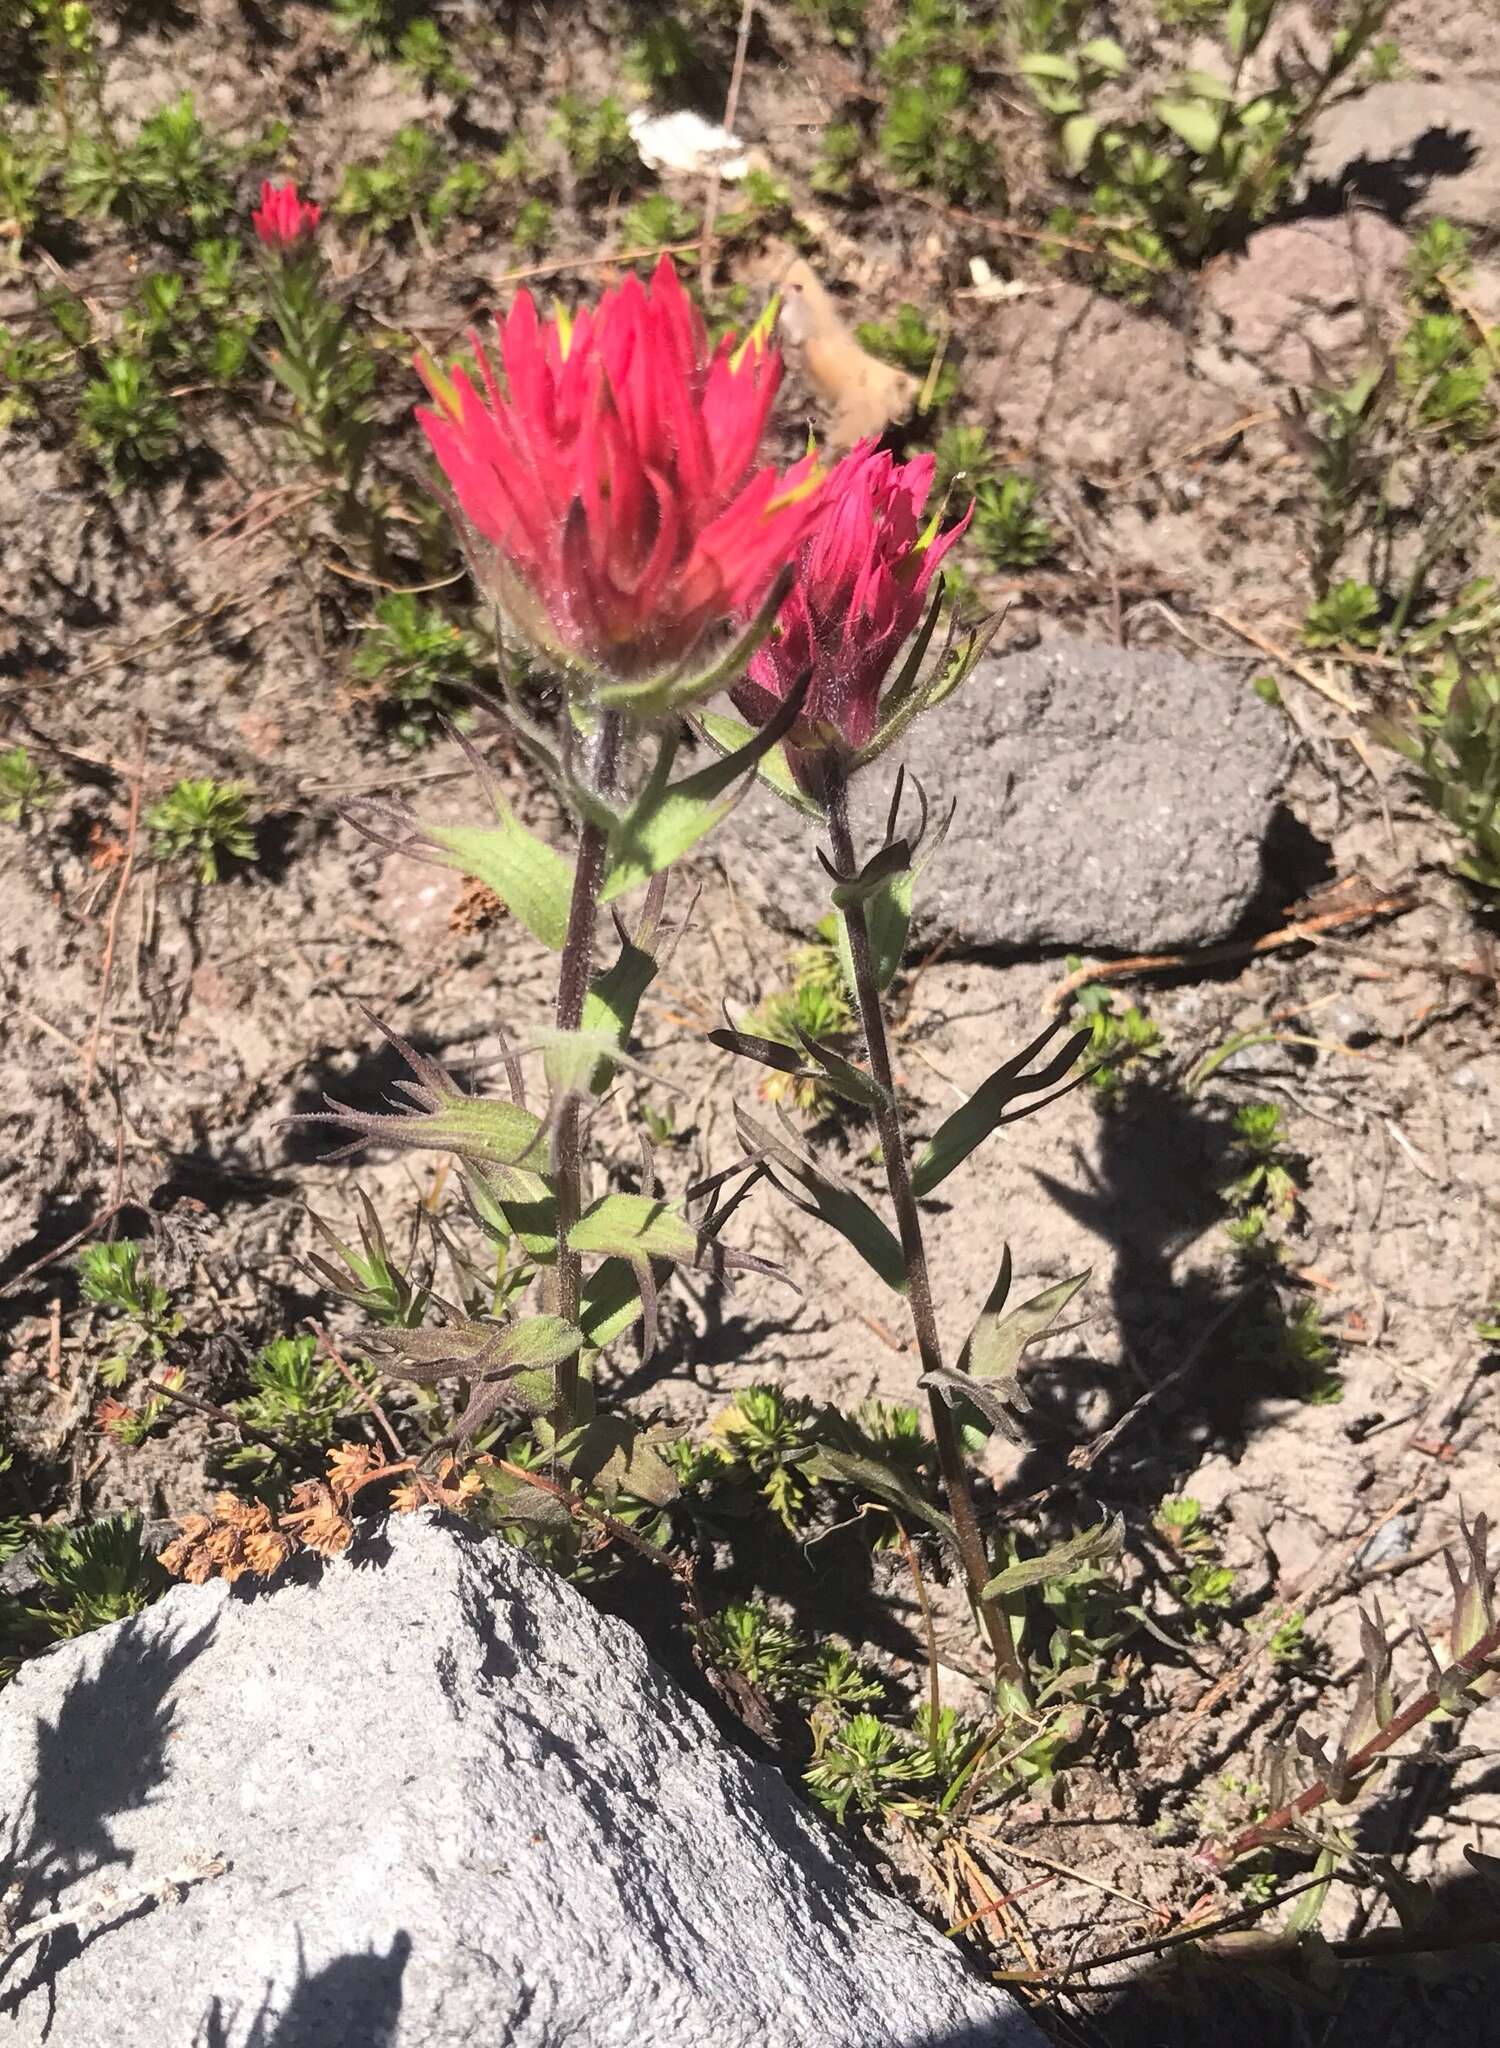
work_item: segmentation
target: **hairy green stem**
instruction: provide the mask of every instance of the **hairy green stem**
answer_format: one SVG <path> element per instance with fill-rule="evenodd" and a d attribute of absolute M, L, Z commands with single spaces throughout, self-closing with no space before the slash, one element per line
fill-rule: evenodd
<path fill-rule="evenodd" d="M 602 826 L 586 820 L 581 824 L 567 929 L 561 959 L 555 1011 L 556 1029 L 569 1033 L 579 1030 L 593 965 L 595 931 L 606 860 L 606 834 Z M 581 1259 L 569 1246 L 569 1236 L 582 1211 L 584 1172 L 584 1100 L 576 1089 L 570 1088 L 558 1108 L 554 1144 L 557 1250 L 553 1292 L 555 1313 L 570 1324 L 578 1321 L 582 1292 Z M 620 737 L 619 716 L 604 713 L 594 738 L 586 771 L 588 787 L 596 794 L 607 794 L 614 780 Z M 579 1367 L 576 1355 L 558 1366 L 554 1427 L 565 1434 L 577 1421 Z"/>
<path fill-rule="evenodd" d="M 920 1214 L 911 1181 L 908 1146 L 895 1090 L 886 1027 L 864 905 L 856 902 L 842 912 L 853 966 L 856 1002 L 872 1074 L 884 1097 L 875 1115 L 904 1257 L 910 1315 L 924 1376 L 941 1370 L 942 1358 Z M 947 1502 L 970 1595 L 989 1637 L 1000 1676 L 1029 1700 L 1029 1687 L 1007 1618 L 996 1602 L 984 1598 L 983 1589 L 991 1574 L 953 1413 L 935 1385 L 929 1388 L 930 1416 Z M 843 878 L 852 878 L 858 870 L 849 819 L 846 782 L 841 775 L 830 775 L 825 787 L 829 830 L 835 864 Z"/>

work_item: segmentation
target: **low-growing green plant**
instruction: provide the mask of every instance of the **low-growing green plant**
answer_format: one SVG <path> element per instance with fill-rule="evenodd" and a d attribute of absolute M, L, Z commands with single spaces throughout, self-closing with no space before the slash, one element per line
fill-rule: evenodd
<path fill-rule="evenodd" d="M 99 358 L 100 374 L 84 385 L 79 412 L 81 441 L 97 457 L 112 492 L 149 479 L 180 455 L 182 444 L 181 416 L 145 357 L 127 350 L 113 350 Z"/>
<path fill-rule="evenodd" d="M 858 186 L 866 145 L 865 135 L 855 122 L 839 122 L 824 130 L 821 149 L 810 173 L 810 185 L 815 192 L 832 197 L 847 198 Z"/>
<path fill-rule="evenodd" d="M 1056 552 L 1056 534 L 1049 520 L 1036 509 L 1039 487 L 1035 479 L 1012 473 L 1001 478 L 982 477 L 975 488 L 972 542 L 991 570 L 1033 568 Z"/>
<path fill-rule="evenodd" d="M 842 1823 L 852 1809 L 863 1816 L 877 1813 L 913 1815 L 921 1809 L 909 1798 L 910 1788 L 934 1776 L 932 1756 L 922 1745 L 867 1710 L 837 1722 L 827 1733 L 815 1729 L 817 1743 L 814 1759 L 805 1772 L 805 1782 L 820 1806 Z"/>
<path fill-rule="evenodd" d="M 1118 1099 L 1131 1079 L 1138 1077 L 1144 1062 L 1162 1057 L 1165 1050 L 1159 1028 L 1148 1014 L 1134 1003 L 1126 1003 L 1105 985 L 1089 984 L 1077 990 L 1074 997 L 1074 1017 L 1088 1028 L 1090 1036 L 1084 1059 L 1091 1065 L 1090 1082 L 1105 1098 Z M 1083 963 L 1075 956 L 1069 956 L 1068 967 L 1075 972 Z"/>
<path fill-rule="evenodd" d="M 909 302 L 903 302 L 890 322 L 860 322 L 856 329 L 857 339 L 870 353 L 905 370 L 918 378 L 927 379 L 940 348 L 940 337 L 928 325 L 917 306 Z M 957 370 L 945 361 L 926 396 L 928 411 L 938 412 L 951 402 L 958 388 Z"/>
<path fill-rule="evenodd" d="M 646 174 L 628 126 L 624 105 L 611 95 L 594 102 L 568 92 L 560 98 L 550 124 L 550 133 L 560 144 L 579 183 L 598 189 L 621 189 L 642 181 Z"/>
<path fill-rule="evenodd" d="M 1491 387 L 1500 358 L 1500 334 L 1476 336 L 1469 322 L 1456 311 L 1419 313 L 1396 351 L 1396 373 L 1399 386 L 1409 397 L 1417 424 L 1459 444 L 1474 444 L 1488 435 L 1497 417 Z"/>
<path fill-rule="evenodd" d="M 510 237 L 512 244 L 519 253 L 535 258 L 541 258 L 551 245 L 554 222 L 554 209 L 549 203 L 539 198 L 533 198 L 526 201 L 519 209 L 511 226 Z"/>
<path fill-rule="evenodd" d="M 153 1278 L 143 1263 L 142 1244 L 130 1239 L 87 1245 L 79 1255 L 77 1267 L 85 1299 L 109 1312 L 114 1321 L 115 1352 L 100 1364 L 99 1378 L 113 1388 L 123 1384 L 133 1368 L 155 1369 L 166 1357 L 169 1343 L 182 1330 L 182 1316 L 173 1309 L 167 1290 Z"/>
<path fill-rule="evenodd" d="M 146 810 L 146 822 L 153 835 L 154 853 L 161 860 L 190 859 L 201 883 L 216 884 L 226 862 L 254 862 L 256 849 L 246 792 L 241 786 L 204 778 L 181 778 L 165 796 Z"/>
<path fill-rule="evenodd" d="M 19 745 L 0 753 L 0 821 L 13 825 L 27 825 L 35 815 L 45 812 L 56 801 L 64 786 L 61 778 L 53 771 L 35 764 L 25 746 Z"/>
<path fill-rule="evenodd" d="M 397 60 L 430 92 L 442 92 L 460 98 L 474 83 L 453 57 L 448 35 L 438 21 L 426 15 L 410 20 L 400 32 L 396 46 Z"/>
<path fill-rule="evenodd" d="M 996 465 L 985 428 L 976 425 L 953 424 L 944 428 L 937 438 L 934 450 L 935 460 L 934 489 L 947 497 L 950 493 L 958 503 L 973 498 L 982 484 L 996 480 Z"/>
<path fill-rule="evenodd" d="M 664 193 L 654 193 L 641 197 L 624 215 L 621 226 L 623 237 L 631 247 L 657 248 L 686 241 L 696 234 L 699 226 L 699 216 L 692 208 Z"/>
<path fill-rule="evenodd" d="M 1288 1306 L 1273 1287 L 1267 1289 L 1256 1307 L 1237 1328 L 1235 1345 L 1248 1370 L 1270 1388 L 1316 1406 L 1340 1402 L 1344 1393 L 1335 1348 L 1313 1299 L 1296 1296 Z"/>
<path fill-rule="evenodd" d="M 1487 889 L 1500 890 L 1500 669 L 1469 670 L 1451 657 L 1415 685 L 1416 711 L 1411 718 L 1384 717 L 1372 726 L 1375 737 L 1408 759 L 1424 800 L 1468 841 L 1469 851 L 1455 864 L 1459 873 Z"/>
<path fill-rule="evenodd" d="M 868 0 L 797 0 L 798 11 L 842 49 L 855 49 L 861 41 L 866 23 Z"/>
<path fill-rule="evenodd" d="M 1370 584 L 1346 577 L 1310 606 L 1303 622 L 1302 638 L 1310 647 L 1375 646 L 1380 638 L 1381 598 Z"/>
<path fill-rule="evenodd" d="M 350 662 L 351 674 L 379 690 L 396 715 L 395 736 L 400 744 L 413 749 L 429 743 L 444 720 L 462 728 L 473 721 L 465 696 L 483 659 L 479 636 L 455 623 L 439 606 L 408 592 L 394 592 L 380 599 L 375 609 L 374 620 Z"/>
<path fill-rule="evenodd" d="M 879 133 L 879 150 L 900 183 L 929 190 L 959 205 L 1005 204 L 1005 181 L 995 142 L 975 130 L 970 118 L 970 80 L 963 66 L 955 63 L 936 66 L 921 83 L 897 87 L 891 94 Z"/>
<path fill-rule="evenodd" d="M 482 164 L 469 160 L 452 163 L 440 137 L 429 128 L 410 123 L 396 132 L 378 161 L 348 165 L 334 205 L 338 215 L 364 223 L 374 234 L 389 234 L 418 220 L 436 234 L 452 218 L 467 218 L 479 210 L 491 186 L 491 177 Z"/>
<path fill-rule="evenodd" d="M 131 1513 L 68 1525 L 42 1525 L 33 1536 L 35 1573 L 43 1593 L 30 1614 L 43 1626 L 51 1640 L 66 1640 L 140 1612 L 166 1589 L 167 1577 L 146 1545 L 140 1518 Z"/>
<path fill-rule="evenodd" d="M 75 211 L 90 215 L 111 214 L 133 228 L 149 228 L 168 241 L 215 231 L 225 221 L 234 204 L 232 177 L 239 164 L 258 152 L 259 144 L 233 152 L 203 124 L 191 95 L 186 93 L 149 116 L 131 142 L 122 144 L 111 128 L 75 133 L 64 172 L 64 189 Z"/>
<path fill-rule="evenodd" d="M 766 1384 L 742 1389 L 715 1420 L 712 1433 L 714 1447 L 723 1463 L 744 1477 L 785 1527 L 793 1529 L 806 1507 L 814 1482 L 807 1469 L 817 1452 L 817 1437 L 812 1406 Z"/>
<path fill-rule="evenodd" d="M 1421 303 L 1442 303 L 1447 299 L 1450 287 L 1467 284 L 1472 271 L 1472 241 L 1468 233 L 1448 219 L 1441 217 L 1426 222 L 1412 243 L 1406 257 L 1407 280 L 1412 296 Z"/>
<path fill-rule="evenodd" d="M 367 1366 L 357 1360 L 347 1368 L 355 1384 L 321 1350 L 313 1335 L 275 1337 L 263 1347 L 247 1367 L 251 1391 L 233 1403 L 233 1412 L 249 1428 L 275 1441 L 291 1459 L 303 1464 L 315 1463 L 337 1442 L 347 1417 L 366 1412 L 359 1390 L 370 1391 L 375 1379 Z M 254 1476 L 269 1472 L 276 1457 L 268 1444 L 249 1440 L 225 1454 L 226 1469 Z"/>
<path fill-rule="evenodd" d="M 644 21 L 640 32 L 627 47 L 622 64 L 627 76 L 651 95 L 661 98 L 683 90 L 702 80 L 706 67 L 700 37 L 677 14 L 664 11 Z"/>
<path fill-rule="evenodd" d="M 1241 93 L 1246 74 L 1280 10 L 1280 0 L 1230 0 L 1222 15 L 1227 70 L 1188 70 L 1142 114 L 1122 118 L 1112 111 L 1131 66 L 1124 48 L 1109 35 L 1077 40 L 1077 16 L 1070 10 L 1024 9 L 1018 39 L 1022 72 L 1040 108 L 1051 118 L 1064 170 L 1090 189 L 1090 212 L 1150 238 L 1142 244 L 1116 241 L 1114 274 L 1136 270 L 1138 291 L 1167 251 L 1183 262 L 1198 262 L 1270 216 L 1289 189 L 1315 113 L 1373 42 L 1390 0 L 1357 0 L 1350 20 L 1335 34 L 1321 60 L 1280 66 L 1273 84 Z"/>
<path fill-rule="evenodd" d="M 736 203 L 719 216 L 718 230 L 722 238 L 730 244 L 756 242 L 775 235 L 796 244 L 805 241 L 805 232 L 795 214 L 790 187 L 767 170 L 752 167 L 736 187 Z"/>
<path fill-rule="evenodd" d="M 1241 1212 L 1257 1206 L 1268 1208 L 1288 1218 L 1295 1210 L 1301 1197 L 1291 1169 L 1291 1155 L 1284 1119 L 1278 1106 L 1267 1103 L 1246 1103 L 1235 1109 L 1231 1147 L 1243 1164 L 1222 1189 L 1223 1197 Z"/>

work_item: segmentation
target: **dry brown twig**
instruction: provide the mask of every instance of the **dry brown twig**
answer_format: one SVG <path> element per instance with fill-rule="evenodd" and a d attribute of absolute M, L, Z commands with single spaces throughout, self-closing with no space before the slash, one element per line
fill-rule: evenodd
<path fill-rule="evenodd" d="M 86 1104 L 91 1094 L 97 1067 L 99 1047 L 113 970 L 120 917 L 134 867 L 139 832 L 140 814 L 145 779 L 149 726 L 144 714 L 138 717 L 138 754 L 131 780 L 125 849 L 117 885 L 108 917 L 98 1002 L 87 1045 L 81 1099 Z"/>
<path fill-rule="evenodd" d="M 1253 957 L 1294 944 L 1314 941 L 1324 932 L 1363 920 L 1402 915 L 1416 907 L 1421 900 L 1415 889 L 1409 888 L 1302 919 L 1253 940 L 1231 942 L 1174 954 L 1142 955 L 1086 966 L 1073 972 L 1046 994 L 1046 1007 L 1057 1008 L 1079 988 L 1091 983 L 1165 972 L 1185 972 Z"/>

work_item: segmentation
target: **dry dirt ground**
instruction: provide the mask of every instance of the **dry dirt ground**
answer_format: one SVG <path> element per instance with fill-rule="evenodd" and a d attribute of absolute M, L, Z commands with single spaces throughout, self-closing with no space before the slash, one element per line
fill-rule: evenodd
<path fill-rule="evenodd" d="M 1173 303 L 1137 312 L 1030 262 L 1025 246 L 906 201 L 850 213 L 816 200 L 801 181 L 845 60 L 768 6 L 737 125 L 796 186 L 820 270 L 871 318 L 910 298 L 951 315 L 961 417 L 1042 474 L 1063 548 L 1043 572 L 1010 578 L 1003 646 L 1068 632 L 1273 667 L 1299 741 L 1283 844 L 1271 857 L 1259 931 L 1275 929 L 1314 886 L 1413 892 L 1405 915 L 1132 985 L 1160 1027 L 1166 1056 L 1114 1106 L 1085 1089 L 989 1145 L 933 1207 L 935 1286 L 946 1331 L 963 1335 L 1006 1243 L 1037 1286 L 1089 1269 L 1071 1324 L 1033 1364 L 1034 1440 L 991 1461 L 1000 1503 L 1058 1529 L 1122 1510 L 1141 1586 L 1158 1570 L 1139 1534 L 1165 1493 L 1191 1493 L 1219 1518 L 1242 1621 L 1151 1665 L 1128 1723 L 1061 1796 L 1004 1815 L 1018 1902 L 998 1967 L 1127 1944 L 1210 1886 L 1191 1847 L 1272 1741 L 1333 1723 L 1357 1665 L 1359 1598 L 1377 1597 L 1397 1636 L 1400 1682 L 1419 1676 L 1418 1627 L 1441 1627 L 1458 1512 L 1500 1518 L 1497 1376 L 1474 1322 L 1500 1292 L 1500 1045 L 1496 1042 L 1492 923 L 1445 872 L 1447 843 L 1337 704 L 1243 636 L 1290 647 L 1305 605 L 1306 484 L 1276 428 L 1278 349 L 1316 314 L 1302 302 L 1248 354 L 1233 347 L 1234 257 L 1183 281 Z M 192 1416 L 125 1452 L 87 1426 L 103 1340 L 58 1249 L 113 1204 L 189 1308 L 192 1384 L 223 1399 L 255 1345 L 326 1307 L 301 1270 L 309 1206 L 345 1228 L 361 1185 L 398 1233 L 418 1200 L 440 1212 L 452 1190 L 410 1154 L 333 1168 L 283 1119 L 334 1094 L 373 1104 L 397 1073 L 356 1004 L 480 1076 L 544 1014 L 549 960 L 513 926 L 455 930 L 459 879 L 374 849 L 334 808 L 351 794 L 400 792 L 433 817 L 471 815 L 476 796 L 455 748 L 396 757 L 348 681 L 353 599 L 319 518 L 279 507 L 263 428 L 216 424 L 215 460 L 156 489 L 109 498 L 61 435 L 16 429 L 0 445 L 0 736 L 51 760 L 67 789 L 43 825 L 1 833 L 0 1280 L 10 1281 L 0 1407 L 44 1510 L 136 1506 L 160 1521 L 203 1504 L 211 1430 Z M 757 1199 L 740 1234 L 793 1280 L 688 1291 L 650 1368 L 618 1367 L 619 1391 L 641 1411 L 696 1425 L 735 1388 L 763 1379 L 823 1400 L 914 1399 L 913 1352 L 843 1244 Z M 289 119 L 304 185 L 322 192 L 405 122 L 451 116 L 393 66 L 362 57 L 322 11 L 292 6 L 263 34 L 258 9 L 209 4 L 168 27 L 123 30 L 106 75 L 121 110 L 195 90 L 205 116 L 236 128 Z M 705 857 L 690 928 L 640 1016 L 639 1058 L 675 1089 L 669 1181 L 734 1157 L 731 1107 L 755 1082 L 704 1043 L 723 993 L 738 1010 L 785 978 L 788 951 Z M 1276 1389 L 1242 1341 L 1247 1291 L 1222 1232 L 1230 1115 L 1250 1099 L 1281 1106 L 1300 1165 L 1294 1263 L 1335 1347 L 1341 1399 L 1316 1405 Z M 1429 1986 L 1381 1981 L 1378 2028 L 1356 1992 L 1342 2019 L 1206 1991 L 1196 2020 L 1134 1986 L 1049 2006 L 1065 2037 L 1104 2040 L 1378 2040 L 1486 2037 L 1481 1984 L 1467 1958 Z M 899 1071 L 919 1124 L 939 1117 L 1043 1021 L 1063 960 L 962 958 L 938 947 L 900 987 Z M 1359 1824 L 1361 1842 L 1460 1895 L 1465 1845 L 1500 1854 L 1494 1706 L 1395 1774 Z M 463 227 L 442 247 L 329 237 L 361 316 L 436 343 L 491 297 L 514 256 Z M 208 889 L 139 850 L 129 888 L 117 894 L 134 781 L 150 800 L 185 773 L 245 782 L 260 814 L 257 864 Z M 582 15 L 548 45 L 525 23 L 480 72 L 460 122 L 501 136 L 545 95 L 610 77 L 609 33 Z M 1500 75 L 1500 40 L 1487 7 L 1409 3 L 1391 27 L 1418 76 Z M 1403 229 L 1334 222 L 1316 276 L 1350 262 L 1377 296 L 1404 248 Z M 1256 1631 L 1279 1608 L 1304 1610 L 1322 1662 L 1291 1680 L 1255 1652 Z M 397 371 L 382 387 L 382 458 L 393 475 L 421 470 Z M 105 237 L 75 252 L 74 284 L 109 308 L 132 259 Z M 959 298 L 974 253 L 1038 289 L 994 306 Z M 480 740 L 531 818 L 550 817 L 501 733 L 481 719 Z M 952 1699 L 976 1698 L 977 1651 L 958 1625 L 943 1632 Z M 868 1133 L 825 1134 L 844 1170 L 874 1194 Z M 729 265 L 757 289 L 791 254 L 775 245 Z M 1239 1032 L 1261 1038 L 1190 1089 L 1194 1067 Z M 600 1123 L 628 1161 L 631 1080 Z M 1022 165 L 1039 146 L 1020 106 L 998 116 Z M 891 1564 L 887 1599 L 915 1644 L 910 1582 Z M 957 824 L 943 857 L 996 861 Z M 794 384 L 787 443 L 817 409 Z"/>

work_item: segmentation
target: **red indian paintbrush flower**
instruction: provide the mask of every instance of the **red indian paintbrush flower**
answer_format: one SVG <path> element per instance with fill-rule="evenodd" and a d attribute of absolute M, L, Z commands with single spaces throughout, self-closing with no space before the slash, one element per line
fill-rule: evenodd
<path fill-rule="evenodd" d="M 811 454 L 783 475 L 758 463 L 761 439 L 782 373 L 779 355 L 755 332 L 739 347 L 728 337 L 713 350 L 669 259 L 663 257 L 648 288 L 633 276 L 587 311 L 542 322 L 524 290 L 496 327 L 500 375 L 478 339 L 471 336 L 484 394 L 462 369 L 447 376 L 422 359 L 417 363 L 435 403 L 417 413 L 463 517 L 477 578 L 511 623 L 549 658 L 614 683 L 637 682 L 681 668 L 716 630 L 763 607 L 816 515 L 821 475 Z"/>
<path fill-rule="evenodd" d="M 973 511 L 939 537 L 936 516 L 923 524 L 936 461 L 930 454 L 900 465 L 872 442 L 862 442 L 847 455 L 826 481 L 819 523 L 801 547 L 795 581 L 770 636 L 754 655 L 747 677 L 730 692 L 740 710 L 758 726 L 766 723 L 807 674 L 811 676 L 789 752 L 800 781 L 808 782 L 816 756 L 832 752 L 852 761 L 876 739 L 882 686 L 899 650 L 911 638 L 925 612 L 929 587 L 945 555 L 967 526 Z"/>
<path fill-rule="evenodd" d="M 270 249 L 289 250 L 299 245 L 316 230 L 321 217 L 320 206 L 301 199 L 294 181 L 278 186 L 263 180 L 260 207 L 251 212 L 252 227 L 260 241 Z"/>

